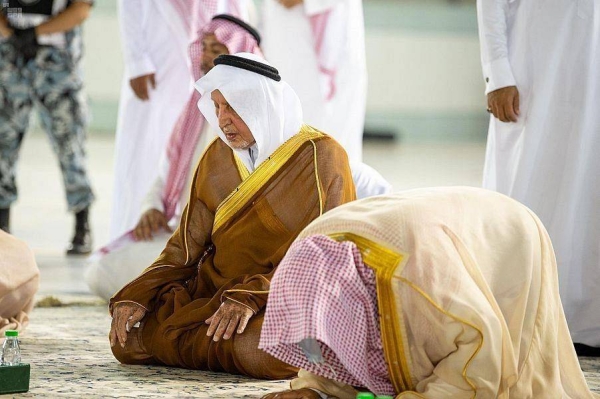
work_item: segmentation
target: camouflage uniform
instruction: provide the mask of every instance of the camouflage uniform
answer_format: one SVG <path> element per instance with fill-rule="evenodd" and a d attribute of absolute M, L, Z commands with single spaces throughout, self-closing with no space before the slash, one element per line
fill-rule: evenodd
<path fill-rule="evenodd" d="M 40 46 L 36 58 L 26 63 L 9 42 L 5 41 L 0 42 L 0 208 L 8 208 L 17 198 L 17 189 L 15 181 L 16 164 L 21 143 L 28 127 L 31 111 L 34 105 L 38 108 L 42 124 L 58 157 L 65 187 L 69 211 L 77 212 L 88 207 L 94 199 L 86 169 L 86 157 L 85 150 L 87 110 L 83 89 L 83 80 L 80 66 L 81 54 L 81 40 L 80 27 L 66 34 L 67 44 L 65 48 L 50 46 Z"/>

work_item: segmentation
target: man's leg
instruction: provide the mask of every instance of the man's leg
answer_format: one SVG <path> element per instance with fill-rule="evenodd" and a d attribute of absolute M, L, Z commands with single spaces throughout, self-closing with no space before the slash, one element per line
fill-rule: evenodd
<path fill-rule="evenodd" d="M 73 63 L 72 59 L 65 50 L 49 47 L 41 48 L 36 59 L 36 72 L 40 78 L 36 79 L 35 94 L 40 104 L 41 121 L 49 137 L 60 164 L 65 188 L 69 211 L 75 213 L 76 223 L 75 234 L 68 253 L 81 254 L 91 252 L 91 237 L 89 229 L 88 216 L 89 207 L 94 199 L 89 180 L 86 167 L 86 154 L 85 150 L 87 109 L 83 91 L 83 83 L 78 66 Z"/>
<path fill-rule="evenodd" d="M 259 379 L 279 379 L 292 378 L 299 370 L 282 362 L 263 351 L 258 349 L 258 345 L 264 316 L 264 312 L 261 312 L 250 320 L 245 331 L 241 334 L 235 334 L 228 340 L 222 339 L 215 343 L 212 338 L 207 336 L 208 325 L 204 324 L 195 329 L 186 332 L 180 335 L 174 351 L 172 347 L 166 353 L 159 349 L 165 348 L 164 344 L 157 345 L 153 342 L 153 347 L 160 351 L 157 357 L 167 364 L 196 369 L 239 374 Z M 160 328 L 154 339 L 162 335 Z"/>
<path fill-rule="evenodd" d="M 174 331 L 168 322 L 168 317 L 162 324 L 157 320 L 156 313 L 152 312 L 146 315 L 139 328 L 133 328 L 128 338 L 124 349 L 117 343 L 112 349 L 114 356 L 123 364 L 156 364 L 193 369 L 244 375 L 260 379 L 279 379 L 292 378 L 299 370 L 280 361 L 258 348 L 259 338 L 265 312 L 260 313 L 251 319 L 244 333 L 234 335 L 231 339 L 214 342 L 212 338 L 207 336 L 208 325 L 203 323 L 186 331 Z M 214 313 L 214 309 L 208 312 L 210 305 L 196 314 L 199 320 L 204 320 Z M 167 297 L 161 298 L 161 302 L 169 302 L 167 306 L 171 309 L 173 298 Z M 184 311 L 186 307 L 181 307 L 178 311 Z"/>
<path fill-rule="evenodd" d="M 243 334 L 235 334 L 232 339 L 214 344 L 215 348 L 215 357 L 211 359 L 213 364 L 218 363 L 227 372 L 234 374 L 240 374 L 259 379 L 284 379 L 293 377 L 297 375 L 298 369 L 284 363 L 263 351 L 258 348 L 259 341 L 265 312 L 261 312 L 250 320 L 246 329 Z"/>
<path fill-rule="evenodd" d="M 7 43 L 0 43 L 0 50 L 0 229 L 9 232 L 9 218 L 10 206 L 17 198 L 17 190 L 15 178 L 17 161 L 20 147 L 25 133 L 27 129 L 32 105 L 30 84 L 22 73 L 22 60 L 19 60 L 13 47 Z"/>

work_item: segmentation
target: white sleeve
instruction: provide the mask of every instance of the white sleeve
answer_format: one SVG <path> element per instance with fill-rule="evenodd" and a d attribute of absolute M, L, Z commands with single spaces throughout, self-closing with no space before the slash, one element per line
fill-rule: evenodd
<path fill-rule="evenodd" d="M 380 173 L 368 165 L 361 162 L 351 163 L 351 169 L 356 191 L 357 199 L 360 199 L 378 195 L 389 194 L 392 192 L 392 187 L 389 182 L 386 181 Z"/>
<path fill-rule="evenodd" d="M 156 69 L 147 52 L 146 43 L 146 39 L 144 36 L 143 26 L 144 8 L 143 3 L 149 0 L 119 0 L 119 17 L 122 35 L 125 66 L 125 73 L 128 79 L 154 73 Z"/>
<path fill-rule="evenodd" d="M 341 3 L 348 2 L 348 0 L 303 0 L 304 8 L 306 14 L 310 16 L 324 12 L 333 8 L 337 5 Z"/>
<path fill-rule="evenodd" d="M 509 4 L 512 0 L 477 0 L 477 6 L 479 30 L 481 53 L 483 72 L 486 83 L 486 94 L 501 88 L 511 86 L 516 86 L 516 82 L 509 62 L 508 53 L 508 42 L 507 19 Z"/>

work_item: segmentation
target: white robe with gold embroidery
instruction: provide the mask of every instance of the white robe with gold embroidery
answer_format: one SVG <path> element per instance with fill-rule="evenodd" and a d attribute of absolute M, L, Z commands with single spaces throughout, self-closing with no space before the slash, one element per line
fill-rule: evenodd
<path fill-rule="evenodd" d="M 401 365 L 391 367 L 391 378 L 400 398 L 592 398 L 575 354 L 559 296 L 556 263 L 549 237 L 539 219 L 528 208 L 503 195 L 482 189 L 458 187 L 413 190 L 394 195 L 376 197 L 350 203 L 329 211 L 306 228 L 297 239 L 316 234 L 326 234 L 338 239 L 349 239 L 357 243 L 366 264 L 376 270 L 382 332 L 386 359 Z M 311 387 L 341 398 L 355 398 L 355 389 L 302 371 L 292 383 L 293 388 Z M 387 269 L 391 278 L 383 277 Z M 389 345 L 395 336 L 397 344 Z"/>

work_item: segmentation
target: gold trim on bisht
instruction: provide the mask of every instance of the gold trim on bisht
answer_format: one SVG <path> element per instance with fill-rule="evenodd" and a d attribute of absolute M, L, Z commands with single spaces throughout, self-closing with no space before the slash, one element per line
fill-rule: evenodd
<path fill-rule="evenodd" d="M 307 125 L 303 125 L 300 131 L 275 150 L 272 155 L 259 165 L 254 172 L 250 173 L 248 177 L 217 207 L 213 227 L 213 235 L 247 204 L 247 203 L 263 185 L 267 183 L 289 160 L 300 148 L 304 144 L 308 141 L 322 138 L 326 135 Z"/>
<path fill-rule="evenodd" d="M 335 233 L 328 236 L 339 242 L 344 241 L 352 241 L 360 251 L 364 263 L 375 271 L 377 286 L 377 294 L 380 319 L 381 333 L 387 365 L 391 380 L 396 392 L 413 391 L 415 386 L 412 380 L 409 367 L 409 354 L 406 349 L 403 341 L 404 331 L 405 331 L 401 314 L 402 309 L 398 309 L 393 293 L 392 280 L 395 272 L 409 257 L 368 239 L 351 233 Z"/>
<path fill-rule="evenodd" d="M 313 147 L 315 179 L 319 198 L 319 216 L 323 215 L 324 207 L 323 194 L 319 176 L 317 156 L 317 148 L 316 143 L 312 140 L 311 139 L 311 143 Z"/>

